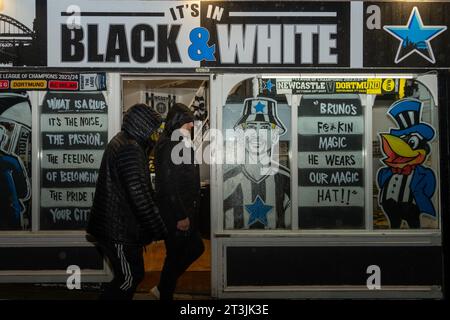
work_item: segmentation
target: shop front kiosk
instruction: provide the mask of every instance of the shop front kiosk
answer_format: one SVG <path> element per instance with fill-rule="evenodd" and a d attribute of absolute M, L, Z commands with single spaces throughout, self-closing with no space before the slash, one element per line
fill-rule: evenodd
<path fill-rule="evenodd" d="M 436 75 L 407 75 L 377 74 L 365 78 L 361 75 L 345 75 L 345 79 L 329 79 L 335 75 L 252 75 L 225 75 L 216 77 L 222 94 L 211 95 L 217 97 L 216 126 L 223 131 L 230 128 L 243 112 L 243 105 L 248 97 L 230 94 L 238 86 L 252 86 L 252 79 L 258 79 L 258 95 L 253 102 L 264 104 L 268 96 L 277 102 L 278 112 L 273 114 L 285 128 L 285 133 L 279 137 L 279 175 L 283 174 L 284 180 L 267 176 L 264 181 L 259 181 L 241 170 L 216 164 L 212 181 L 218 181 L 212 187 L 212 208 L 219 208 L 213 219 L 212 229 L 217 241 L 213 245 L 213 265 L 216 294 L 222 298 L 240 297 L 247 298 L 337 298 L 346 297 L 385 298 L 442 297 L 442 256 L 440 218 L 423 214 L 418 216 L 420 227 L 412 228 L 413 220 L 402 219 L 395 227 L 390 209 L 383 201 L 386 192 L 396 192 L 395 197 L 417 195 L 412 184 L 400 181 L 400 188 L 393 187 L 394 182 L 379 186 L 380 178 L 388 166 L 386 161 L 388 148 L 382 136 L 403 127 L 389 113 L 395 103 L 414 103 L 423 108 L 414 114 L 420 122 L 434 129 L 434 136 L 427 143 L 436 156 L 428 155 L 422 166 L 430 169 L 432 182 L 439 181 L 440 151 L 439 114 Z M 378 93 L 364 93 L 302 94 L 301 89 L 287 93 L 286 84 L 307 88 L 324 83 L 335 87 L 365 83 L 369 87 L 371 82 L 379 84 Z M 441 194 L 438 182 L 431 198 L 435 212 L 439 211 Z M 269 80 L 282 94 L 266 94 Z M 381 277 L 380 290 L 368 290 L 377 286 L 376 275 Z M 388 93 L 382 89 L 388 85 L 393 87 Z M 414 119 L 403 119 L 412 127 Z M 420 205 L 415 197 L 410 203 Z"/>

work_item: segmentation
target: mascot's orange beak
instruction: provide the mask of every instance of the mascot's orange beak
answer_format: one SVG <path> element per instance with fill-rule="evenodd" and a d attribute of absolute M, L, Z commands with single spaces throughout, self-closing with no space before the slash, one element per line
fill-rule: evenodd
<path fill-rule="evenodd" d="M 418 165 L 424 162 L 426 157 L 426 150 L 422 149 L 418 149 L 414 150 L 405 141 L 398 137 L 388 134 L 381 134 L 382 144 L 383 151 L 386 156 L 383 161 L 386 165 L 395 168 L 403 168 L 409 165 Z"/>

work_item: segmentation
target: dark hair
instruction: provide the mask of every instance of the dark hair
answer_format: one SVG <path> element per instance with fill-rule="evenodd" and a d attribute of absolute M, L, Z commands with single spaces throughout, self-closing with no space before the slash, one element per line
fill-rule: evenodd
<path fill-rule="evenodd" d="M 140 143 L 147 144 L 152 133 L 159 128 L 162 122 L 161 116 L 149 106 L 145 104 L 135 104 L 128 110 L 124 116 L 122 126 L 122 130 L 126 132 L 130 136 Z"/>
<path fill-rule="evenodd" d="M 167 116 L 165 123 L 165 133 L 170 134 L 177 129 L 181 128 L 185 123 L 194 122 L 194 115 L 192 111 L 185 105 L 181 103 L 175 103 L 170 109 Z"/>

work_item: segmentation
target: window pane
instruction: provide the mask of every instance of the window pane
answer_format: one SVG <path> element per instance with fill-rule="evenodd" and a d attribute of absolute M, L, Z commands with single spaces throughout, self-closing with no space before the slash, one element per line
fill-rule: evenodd
<path fill-rule="evenodd" d="M 302 97 L 298 110 L 298 200 L 299 228 L 361 229 L 365 227 L 364 194 L 364 159 L 363 155 L 364 145 L 364 121 L 362 104 L 358 95 L 342 94 L 334 95 L 306 95 Z"/>
<path fill-rule="evenodd" d="M 0 230 L 31 230 L 31 124 L 32 120 L 31 115 L 31 105 L 27 93 L 1 93 L 0 96 Z"/>
<path fill-rule="evenodd" d="M 251 94 L 252 82 L 248 80 L 238 85 L 229 97 L 223 109 L 223 133 L 225 141 L 225 145 L 223 173 L 224 193 L 224 229 L 291 229 L 289 152 L 290 146 L 290 122 L 291 110 L 284 95 L 266 97 L 260 96 L 254 99 Z"/>
<path fill-rule="evenodd" d="M 48 92 L 44 98 L 41 108 L 41 147 L 42 151 L 41 170 L 41 197 L 40 230 L 70 230 L 85 229 L 95 190 L 96 183 L 104 149 L 108 140 L 108 108 L 102 93 L 58 93 Z"/>
<path fill-rule="evenodd" d="M 418 82 L 411 80 L 406 82 L 405 94 L 401 96 L 386 95 L 377 97 L 373 110 L 373 148 L 374 204 L 373 221 L 374 229 L 403 229 L 438 228 L 439 215 L 437 174 L 438 170 L 438 142 L 437 109 L 427 88 Z"/>

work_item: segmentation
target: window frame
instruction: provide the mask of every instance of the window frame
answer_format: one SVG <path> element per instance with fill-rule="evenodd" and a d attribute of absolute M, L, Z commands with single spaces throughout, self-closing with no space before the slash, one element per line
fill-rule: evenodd
<path fill-rule="evenodd" d="M 213 198 L 211 212 L 218 210 L 217 218 L 212 221 L 212 232 L 218 237 L 258 237 L 265 238 L 297 236 L 316 236 L 323 235 L 341 237 L 349 237 L 350 242 L 356 243 L 362 239 L 375 237 L 383 242 L 389 242 L 389 236 L 396 238 L 397 236 L 406 238 L 418 236 L 430 239 L 431 243 L 437 244 L 441 242 L 442 218 L 441 206 L 440 173 L 439 160 L 441 156 L 439 148 L 439 127 L 437 135 L 438 142 L 436 151 L 438 168 L 436 174 L 437 178 L 436 203 L 440 206 L 437 210 L 439 215 L 439 229 L 401 229 L 397 230 L 383 229 L 378 230 L 373 228 L 373 200 L 372 132 L 373 123 L 372 110 L 377 95 L 360 94 L 364 118 L 363 157 L 364 161 L 365 215 L 364 229 L 298 229 L 298 174 L 291 174 L 291 228 L 283 230 L 232 230 L 224 228 L 223 193 L 223 172 L 221 164 L 212 164 L 217 168 L 213 169 L 216 175 L 217 186 L 211 190 Z M 423 75 L 413 74 L 356 74 L 344 75 L 310 74 L 306 75 L 292 74 L 274 74 L 270 75 L 254 74 L 241 74 L 237 75 L 229 74 L 219 75 L 212 86 L 216 90 L 221 92 L 213 105 L 217 105 L 215 118 L 217 122 L 215 128 L 223 132 L 222 112 L 229 93 L 234 86 L 243 81 L 253 78 L 297 78 L 301 77 L 323 79 L 338 78 L 399 78 L 414 79 L 424 85 L 430 93 L 435 109 L 439 107 L 437 96 L 437 74 L 427 74 Z M 301 95 L 285 95 L 291 108 L 291 121 L 290 162 L 291 173 L 298 167 L 298 155 L 295 151 L 298 143 L 296 127 L 298 121 L 297 114 Z"/>

